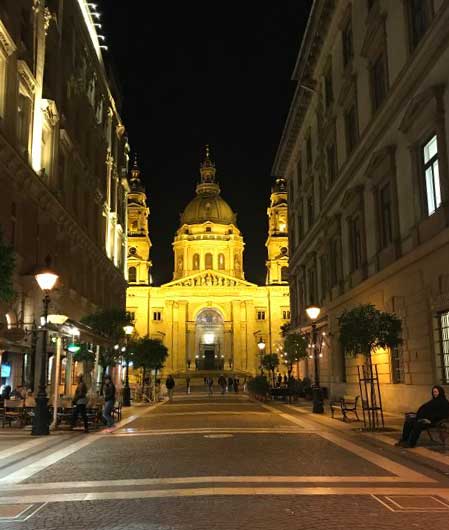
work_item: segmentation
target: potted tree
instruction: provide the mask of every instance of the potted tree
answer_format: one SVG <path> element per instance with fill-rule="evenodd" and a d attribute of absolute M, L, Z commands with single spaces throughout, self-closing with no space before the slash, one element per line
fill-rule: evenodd
<path fill-rule="evenodd" d="M 392 349 L 398 347 L 402 342 L 401 336 L 402 328 L 401 319 L 394 314 L 381 311 L 371 304 L 361 304 L 350 310 L 345 310 L 338 319 L 340 336 L 340 342 L 345 354 L 354 356 L 361 354 L 365 356 L 367 365 L 363 373 L 363 381 L 369 388 L 364 397 L 362 392 L 361 377 L 359 381 L 362 395 L 362 405 L 368 412 L 368 426 L 370 430 L 375 429 L 378 422 L 376 413 L 379 409 L 383 420 L 380 390 L 372 361 L 372 354 L 379 349 Z"/>
<path fill-rule="evenodd" d="M 298 363 L 298 378 L 299 376 L 299 361 L 307 357 L 308 355 L 307 349 L 308 347 L 308 341 L 306 337 L 298 333 L 291 333 L 286 336 L 284 343 L 284 350 L 286 354 L 285 361 L 286 359 L 289 371 L 290 373 L 293 369 L 293 363 Z"/>
<path fill-rule="evenodd" d="M 142 368 L 142 384 L 141 391 L 143 396 L 144 390 L 147 370 L 148 371 L 154 370 L 155 381 L 154 382 L 154 388 L 158 371 L 163 367 L 168 354 L 168 350 L 164 344 L 160 340 L 152 339 L 147 336 L 138 339 L 132 343 L 131 347 L 133 350 L 133 363 L 135 368 Z"/>
<path fill-rule="evenodd" d="M 262 366 L 266 369 L 271 372 L 272 376 L 272 382 L 274 387 L 275 385 L 275 370 L 279 365 L 280 364 L 278 355 L 276 354 L 270 353 L 272 354 L 267 354 L 263 356 L 262 362 Z"/>

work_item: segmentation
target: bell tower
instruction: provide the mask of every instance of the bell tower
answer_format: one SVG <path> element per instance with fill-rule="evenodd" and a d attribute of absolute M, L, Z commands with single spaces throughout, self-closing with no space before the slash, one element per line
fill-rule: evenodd
<path fill-rule="evenodd" d="M 268 257 L 266 264 L 267 270 L 266 285 L 281 284 L 288 284 L 288 266 L 289 262 L 288 241 L 288 217 L 287 194 L 287 185 L 284 178 L 277 178 L 271 191 L 270 202 L 270 206 L 267 210 L 268 220 L 268 236 L 265 246 L 267 247 Z"/>
<path fill-rule="evenodd" d="M 151 284 L 151 269 L 150 252 L 152 244 L 149 235 L 148 219 L 150 211 L 147 205 L 147 197 L 144 186 L 140 178 L 141 174 L 137 161 L 137 156 L 135 158 L 130 178 L 130 191 L 128 194 L 128 202 L 127 206 L 128 220 L 128 283 L 132 285 L 140 285 L 147 286 Z"/>

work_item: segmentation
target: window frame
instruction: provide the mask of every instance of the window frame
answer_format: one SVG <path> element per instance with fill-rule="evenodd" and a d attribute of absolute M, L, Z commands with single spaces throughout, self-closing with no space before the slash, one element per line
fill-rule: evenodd
<path fill-rule="evenodd" d="M 420 151 L 421 173 L 422 173 L 424 196 L 426 214 L 429 217 L 436 213 L 441 206 L 443 201 L 442 200 L 440 172 L 439 157 L 439 149 L 438 134 L 435 132 L 428 136 L 426 141 L 421 144 Z M 427 172 L 430 168 L 432 172 L 432 185 L 434 209 L 430 212 L 429 197 L 429 190 L 427 178 Z M 436 146 L 436 154 L 434 155 L 426 162 L 425 157 L 425 148 L 435 139 Z M 438 183 L 439 202 L 437 205 L 437 198 L 435 184 L 435 175 L 434 168 L 436 164 L 438 175 L 437 179 Z"/>

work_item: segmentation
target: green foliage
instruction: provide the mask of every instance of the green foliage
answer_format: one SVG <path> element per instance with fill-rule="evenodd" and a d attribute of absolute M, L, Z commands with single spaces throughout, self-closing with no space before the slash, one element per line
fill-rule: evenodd
<path fill-rule="evenodd" d="M 338 319 L 340 331 L 340 341 L 345 353 L 352 355 L 363 354 L 369 358 L 374 351 L 378 348 L 394 348 L 402 343 L 401 335 L 402 327 L 402 322 L 396 315 L 389 313 L 380 311 L 371 304 L 360 305 L 348 311 L 344 311 Z"/>
<path fill-rule="evenodd" d="M 79 351 L 73 354 L 73 360 L 77 362 L 82 362 L 89 366 L 93 365 L 95 362 L 95 352 L 90 349 L 89 345 L 85 343 L 81 343 Z"/>
<path fill-rule="evenodd" d="M 113 366 L 118 362 L 121 354 L 120 350 L 116 350 L 110 347 L 101 347 L 100 350 L 99 360 L 99 364 L 105 369 L 108 367 Z"/>
<path fill-rule="evenodd" d="M 128 349 L 133 351 L 133 355 L 132 358 L 134 367 L 139 368 L 159 370 L 164 366 L 165 361 L 168 356 L 168 350 L 164 344 L 159 340 L 152 339 L 148 337 L 144 337 L 136 340 L 129 344 Z"/>
<path fill-rule="evenodd" d="M 308 355 L 307 349 L 308 347 L 308 341 L 306 337 L 298 333 L 292 333 L 287 335 L 284 342 L 284 350 L 287 355 L 286 355 L 285 359 L 290 366 L 290 367 L 296 362 L 307 357 Z"/>
<path fill-rule="evenodd" d="M 266 396 L 269 391 L 269 385 L 267 380 L 265 376 L 259 375 L 255 377 L 248 380 L 248 390 L 250 394 L 261 396 Z"/>
<path fill-rule="evenodd" d="M 289 322 L 287 322 L 280 326 L 281 334 L 282 338 L 283 337 L 287 336 L 288 332 L 289 331 L 291 327 L 291 323 Z"/>
<path fill-rule="evenodd" d="M 279 358 L 277 354 L 265 354 L 262 360 L 262 365 L 264 368 L 273 372 L 278 367 L 280 363 Z"/>
<path fill-rule="evenodd" d="M 118 308 L 113 308 L 111 309 L 107 309 L 101 310 L 86 316 L 81 319 L 82 322 L 94 330 L 97 334 L 102 335 L 116 342 L 125 336 L 123 327 L 132 323 L 131 315 L 125 310 Z"/>
<path fill-rule="evenodd" d="M 2 233 L 0 230 L 0 301 L 5 302 L 9 302 L 14 299 L 15 293 L 13 286 L 13 276 L 15 265 L 15 254 L 13 248 L 4 242 Z"/>

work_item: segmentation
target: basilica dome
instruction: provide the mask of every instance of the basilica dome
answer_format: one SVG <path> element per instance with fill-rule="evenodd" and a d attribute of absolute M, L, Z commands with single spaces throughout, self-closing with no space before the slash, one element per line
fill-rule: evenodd
<path fill-rule="evenodd" d="M 188 225 L 199 224 L 209 221 L 213 223 L 227 225 L 236 223 L 236 216 L 229 205 L 220 195 L 220 190 L 219 186 L 215 181 L 215 165 L 211 162 L 208 151 L 205 160 L 200 167 L 201 178 L 201 182 L 197 185 L 196 190 L 197 195 L 186 207 L 184 211 L 181 215 L 181 225 L 188 224 Z"/>

